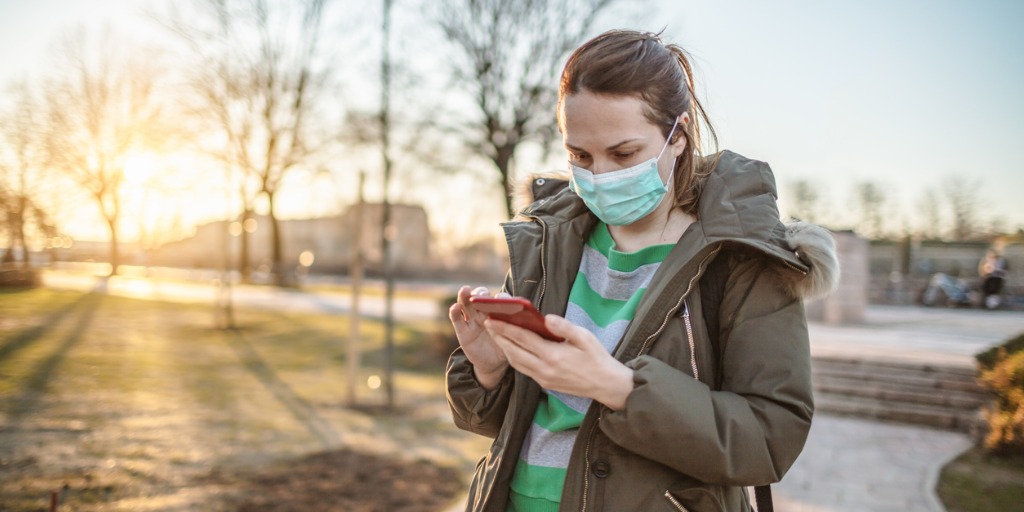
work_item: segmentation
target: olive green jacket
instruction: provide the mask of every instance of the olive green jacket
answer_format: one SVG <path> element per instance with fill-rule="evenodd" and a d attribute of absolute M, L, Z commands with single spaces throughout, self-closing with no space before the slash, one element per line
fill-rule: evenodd
<path fill-rule="evenodd" d="M 832 237 L 823 229 L 802 223 L 786 226 L 779 220 L 774 179 L 767 164 L 724 151 L 702 190 L 696 222 L 689 227 L 653 277 L 628 328 L 613 355 L 634 370 L 634 387 L 623 410 L 613 411 L 595 401 L 585 415 L 569 462 L 560 511 L 750 511 L 745 487 L 778 482 L 800 454 L 810 426 L 813 409 L 808 335 L 801 297 L 829 292 L 839 277 Z M 464 354 L 457 349 L 447 367 L 447 395 L 456 426 L 494 439 L 490 451 L 478 464 L 469 492 L 467 511 L 504 511 L 511 477 L 542 390 L 532 379 L 510 369 L 495 390 L 480 387 Z M 529 298 L 542 312 L 564 315 L 585 242 L 597 220 L 571 190 L 565 188 L 525 209 L 519 220 L 503 224 L 510 253 L 510 271 L 504 287 L 508 293 Z M 729 266 L 716 285 L 721 292 L 718 343 L 714 345 L 703 320 L 699 281 L 712 261 Z"/>

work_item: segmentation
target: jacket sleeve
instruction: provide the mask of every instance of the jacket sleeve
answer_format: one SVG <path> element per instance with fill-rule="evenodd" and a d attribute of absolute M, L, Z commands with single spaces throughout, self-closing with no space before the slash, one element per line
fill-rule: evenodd
<path fill-rule="evenodd" d="M 732 318 L 731 330 L 723 332 L 722 391 L 715 391 L 683 371 L 655 358 L 643 355 L 626 364 L 634 370 L 634 388 L 623 410 L 614 412 L 607 409 L 599 422 L 603 432 L 615 443 L 642 456 L 662 463 L 684 474 L 709 484 L 742 486 L 763 485 L 779 481 L 801 452 L 809 430 L 813 411 L 808 333 L 802 302 L 783 291 L 778 274 L 749 260 L 737 266 L 730 274 L 719 311 L 723 321 Z"/>
<path fill-rule="evenodd" d="M 472 365 L 460 347 L 450 356 L 446 370 L 446 397 L 456 426 L 461 429 L 491 438 L 495 438 L 500 430 L 510 400 L 515 373 L 509 368 L 496 388 L 489 390 L 484 389 L 475 378 Z M 511 277 L 509 272 L 501 290 L 505 292 L 510 289 Z"/>
<path fill-rule="evenodd" d="M 472 365 L 459 347 L 450 357 L 446 372 L 446 395 L 455 425 L 461 429 L 492 438 L 497 436 L 503 422 L 511 395 L 514 372 L 509 368 L 496 388 L 489 390 L 484 389 L 475 378 Z"/>

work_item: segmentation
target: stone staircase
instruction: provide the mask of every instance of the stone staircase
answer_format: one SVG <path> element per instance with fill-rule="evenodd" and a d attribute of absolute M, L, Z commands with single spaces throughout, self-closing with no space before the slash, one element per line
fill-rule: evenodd
<path fill-rule="evenodd" d="M 814 382 L 816 410 L 844 415 L 859 416 L 975 433 L 981 420 L 979 410 L 990 401 L 991 394 L 976 383 L 975 368 L 914 363 L 862 360 L 838 357 L 814 357 L 812 365 L 812 378 Z"/>

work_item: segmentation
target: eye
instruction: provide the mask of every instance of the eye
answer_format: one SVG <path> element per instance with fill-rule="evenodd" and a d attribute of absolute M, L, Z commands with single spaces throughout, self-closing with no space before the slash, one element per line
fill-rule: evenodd
<path fill-rule="evenodd" d="M 590 157 L 587 153 L 583 152 L 576 152 L 569 150 L 568 155 L 571 161 L 576 162 L 581 162 L 586 160 Z"/>
<path fill-rule="evenodd" d="M 627 159 L 633 156 L 638 152 L 634 151 L 629 151 L 627 152 L 615 152 L 613 155 L 616 159 L 623 160 Z"/>

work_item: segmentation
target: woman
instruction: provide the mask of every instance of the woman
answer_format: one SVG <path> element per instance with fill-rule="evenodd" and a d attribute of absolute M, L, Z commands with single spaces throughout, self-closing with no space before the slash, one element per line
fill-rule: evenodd
<path fill-rule="evenodd" d="M 569 185 L 523 210 L 521 219 L 504 225 L 512 264 L 502 292 L 528 298 L 546 315 L 546 328 L 566 341 L 553 343 L 515 325 L 485 318 L 468 299 L 489 291 L 464 287 L 449 312 L 460 343 L 448 364 L 447 393 L 456 426 L 495 439 L 489 453 L 478 465 L 470 490 L 467 510 L 706 511 L 750 511 L 744 487 L 777 482 L 800 454 L 812 417 L 809 347 L 801 297 L 828 292 L 836 283 L 838 270 L 831 237 L 822 229 L 806 225 L 783 226 L 778 217 L 774 180 L 768 165 L 728 152 L 701 158 L 698 116 L 707 119 L 695 96 L 689 61 L 680 47 L 663 44 L 656 34 L 612 30 L 588 42 L 572 53 L 561 76 L 557 117 L 572 171 Z"/>

